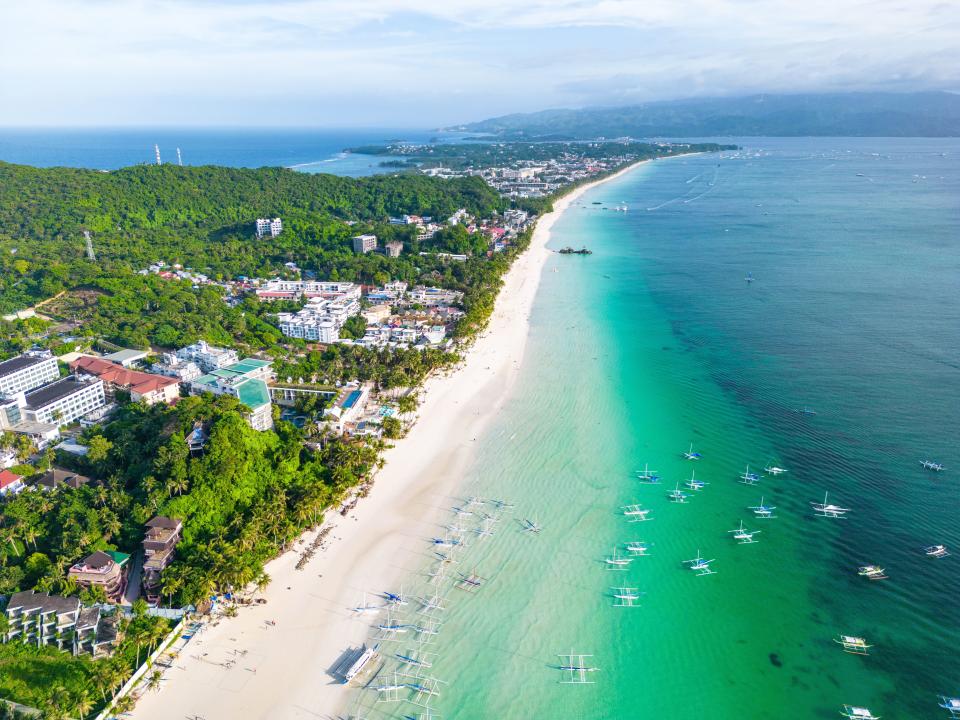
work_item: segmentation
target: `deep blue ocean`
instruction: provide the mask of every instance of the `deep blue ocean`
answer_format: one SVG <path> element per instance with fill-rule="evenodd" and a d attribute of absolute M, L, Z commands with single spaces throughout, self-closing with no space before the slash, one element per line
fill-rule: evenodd
<path fill-rule="evenodd" d="M 0 161 L 44 167 L 66 166 L 108 170 L 155 161 L 154 145 L 159 145 L 163 163 L 177 163 L 177 147 L 185 165 L 219 165 L 233 167 L 285 166 L 308 172 L 328 172 L 340 175 L 361 176 L 383 171 L 380 158 L 343 153 L 344 148 L 398 141 L 426 142 L 439 136 L 436 131 L 401 129 L 199 129 L 194 128 L 130 129 L 18 129 L 2 128 L 0 132 Z"/>

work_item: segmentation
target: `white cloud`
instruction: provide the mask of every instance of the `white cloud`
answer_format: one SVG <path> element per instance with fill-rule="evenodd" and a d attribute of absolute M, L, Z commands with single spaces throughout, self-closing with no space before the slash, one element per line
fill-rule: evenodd
<path fill-rule="evenodd" d="M 801 4 L 793 0 L 319 0 L 127 0 L 31 0 L 0 7 L 0 22 L 7 30 L 0 48 L 0 124 L 327 124 L 432 125 L 539 107 L 633 101 L 694 94 L 884 88 L 960 87 L 960 4 L 924 0 L 839 0 Z"/>

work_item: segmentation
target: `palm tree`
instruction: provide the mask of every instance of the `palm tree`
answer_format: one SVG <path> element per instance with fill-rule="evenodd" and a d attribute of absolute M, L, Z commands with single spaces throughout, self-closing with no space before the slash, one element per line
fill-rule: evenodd
<path fill-rule="evenodd" d="M 92 710 L 94 705 L 86 691 L 81 691 L 74 699 L 74 710 L 79 716 L 80 720 L 83 720 L 84 716 Z"/>
<path fill-rule="evenodd" d="M 147 690 L 157 690 L 160 688 L 160 684 L 163 678 L 162 672 L 158 670 L 154 670 L 149 676 L 147 682 Z"/>

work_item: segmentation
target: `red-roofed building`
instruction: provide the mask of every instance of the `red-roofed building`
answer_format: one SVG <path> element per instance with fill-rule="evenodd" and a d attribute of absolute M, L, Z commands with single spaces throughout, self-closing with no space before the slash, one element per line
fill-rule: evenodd
<path fill-rule="evenodd" d="M 171 404 L 179 398 L 179 379 L 154 374 L 130 370 L 118 364 L 94 356 L 82 356 L 69 365 L 74 372 L 92 375 L 100 378 L 109 389 L 121 389 L 129 391 L 133 401 L 142 401 L 149 405 L 161 402 Z"/>
<path fill-rule="evenodd" d="M 25 487 L 22 477 L 6 469 L 0 471 L 0 496 L 12 495 L 21 492 Z"/>

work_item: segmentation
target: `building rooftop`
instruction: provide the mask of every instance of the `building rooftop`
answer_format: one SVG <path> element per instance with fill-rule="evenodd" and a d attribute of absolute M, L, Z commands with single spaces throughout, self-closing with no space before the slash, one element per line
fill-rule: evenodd
<path fill-rule="evenodd" d="M 121 364 L 137 361 L 147 357 L 148 353 L 147 351 L 128 349 L 124 349 L 104 356 L 105 360 Z"/>
<path fill-rule="evenodd" d="M 42 612 L 52 612 L 63 613 L 77 611 L 81 605 L 77 597 L 65 597 L 43 593 L 38 593 L 31 590 L 13 594 L 7 605 L 7 612 L 15 609 L 32 610 L 36 609 Z"/>
<path fill-rule="evenodd" d="M 0 470 L 0 490 L 19 481 L 23 478 L 7 469 Z"/>
<path fill-rule="evenodd" d="M 130 370 L 117 363 L 109 361 L 105 358 L 99 358 L 91 356 L 82 356 L 71 364 L 71 369 L 76 370 L 78 369 L 101 378 L 115 386 L 128 388 L 142 395 L 159 389 L 178 384 L 178 380 L 171 377 Z"/>
<path fill-rule="evenodd" d="M 167 528 L 174 529 L 180 527 L 181 521 L 173 518 L 162 516 L 156 516 L 146 523 L 146 526 L 152 528 Z"/>
<path fill-rule="evenodd" d="M 27 406 L 34 408 L 41 408 L 74 393 L 83 388 L 87 387 L 88 383 L 81 382 L 75 376 L 71 376 L 48 384 L 30 392 L 25 395 Z"/>
<path fill-rule="evenodd" d="M 22 355 L 0 362 L 0 378 L 4 377 L 45 361 L 50 358 Z"/>
<path fill-rule="evenodd" d="M 73 488 L 77 488 L 89 482 L 90 478 L 71 471 L 58 468 L 50 468 L 36 483 L 52 489 L 60 485 L 66 485 Z"/>

